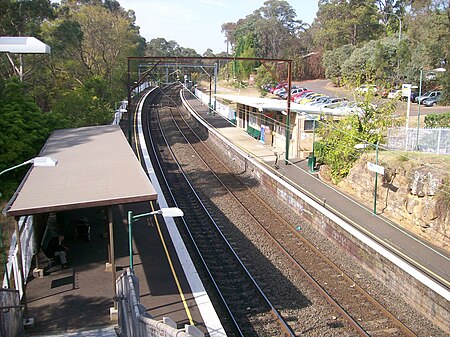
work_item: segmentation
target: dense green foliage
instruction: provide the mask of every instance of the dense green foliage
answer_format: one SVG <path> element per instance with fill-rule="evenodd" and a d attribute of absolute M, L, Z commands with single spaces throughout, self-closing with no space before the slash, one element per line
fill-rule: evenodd
<path fill-rule="evenodd" d="M 370 103 L 370 98 L 367 97 L 364 101 L 359 104 L 360 109 L 360 113 L 349 115 L 337 121 L 325 118 L 320 121 L 317 133 L 320 138 L 315 145 L 315 154 L 321 163 L 325 163 L 330 167 L 332 177 L 336 183 L 347 175 L 352 165 L 358 158 L 362 150 L 355 148 L 356 144 L 365 144 L 369 145 L 365 150 L 370 150 L 376 144 L 383 144 L 385 139 L 383 131 L 390 127 L 402 125 L 402 121 L 392 116 L 396 106 L 391 102 L 384 103 L 382 106 L 375 106 Z"/>
<path fill-rule="evenodd" d="M 440 67 L 445 66 L 448 58 L 450 34 L 448 17 L 450 13 L 447 1 L 427 1 L 410 3 L 406 1 L 321 1 L 317 18 L 314 23 L 312 29 L 319 28 L 315 37 L 321 40 L 324 51 L 323 64 L 326 75 L 336 83 L 345 83 L 355 86 L 365 82 L 375 83 L 382 87 L 399 87 L 401 83 L 419 84 L 420 69 L 427 71 Z M 357 30 L 358 23 L 353 26 L 342 25 L 342 16 L 337 16 L 335 11 L 338 7 L 345 12 L 353 3 L 357 6 L 366 8 L 364 14 L 370 30 Z M 448 92 L 448 75 L 431 80 L 425 80 L 423 84 L 425 90 L 437 88 L 441 88 Z M 356 30 L 351 34 L 347 33 L 352 26 Z M 402 28 L 401 36 L 399 30 L 401 24 Z M 374 6 L 378 6 L 378 10 L 374 10 Z"/>
<path fill-rule="evenodd" d="M 450 112 L 446 113 L 440 114 L 430 114 L 425 116 L 425 124 L 427 128 L 450 128 Z"/>
<path fill-rule="evenodd" d="M 0 90 L 0 171 L 21 163 L 38 155 L 38 154 L 51 132 L 56 128 L 64 127 L 67 125 L 62 117 L 54 113 L 49 113 L 43 114 L 32 98 L 25 93 L 23 84 L 16 78 L 11 78 L 2 84 Z M 22 178 L 24 174 L 29 167 L 25 167 L 10 171 L 1 176 L 0 181 L 0 189 L 3 199 L 11 196 L 15 189 L 18 181 Z"/>

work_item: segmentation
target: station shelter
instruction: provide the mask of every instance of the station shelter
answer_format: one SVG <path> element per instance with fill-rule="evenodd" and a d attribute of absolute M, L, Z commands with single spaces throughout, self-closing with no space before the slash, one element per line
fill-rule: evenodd
<path fill-rule="evenodd" d="M 55 130 L 49 138 L 39 154 L 40 158 L 52 158 L 57 164 L 53 167 L 40 167 L 32 166 L 3 212 L 7 215 L 14 217 L 17 221 L 15 234 L 13 238 L 19 249 L 9 258 L 10 264 L 7 268 L 7 281 L 19 291 L 20 297 L 26 303 L 25 295 L 27 276 L 35 264 L 33 271 L 34 277 L 43 277 L 40 271 L 44 261 L 39 261 L 38 254 L 44 243 L 46 235 L 54 235 L 67 224 L 86 225 L 82 217 L 79 224 L 66 217 L 74 212 L 87 214 L 93 210 L 100 210 L 104 218 L 103 222 L 105 237 L 107 241 L 108 270 L 111 274 L 111 299 L 115 293 L 116 275 L 112 207 L 157 200 L 158 195 L 125 137 L 119 125 L 107 125 L 71 129 Z M 73 227 L 75 235 L 90 235 L 87 231 L 79 232 Z M 55 218 L 59 226 L 54 226 Z"/>
<path fill-rule="evenodd" d="M 315 134 L 315 128 L 317 128 L 319 119 L 325 116 L 330 116 L 334 119 L 342 118 L 342 112 L 336 109 L 330 109 L 291 103 L 290 106 L 291 117 L 288 125 L 287 120 L 287 104 L 286 100 L 246 96 L 217 94 L 215 98 L 234 103 L 235 105 L 236 126 L 243 129 L 250 135 L 264 144 L 274 149 L 274 151 L 280 154 L 284 153 L 286 148 L 286 128 L 289 127 L 290 132 L 289 153 L 291 158 L 303 159 L 308 157 L 312 151 Z"/>

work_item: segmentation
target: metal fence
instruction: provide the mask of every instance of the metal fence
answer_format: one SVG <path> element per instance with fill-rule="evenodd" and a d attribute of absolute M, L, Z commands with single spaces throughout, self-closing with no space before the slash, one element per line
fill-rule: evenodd
<path fill-rule="evenodd" d="M 20 273 L 20 266 L 18 256 L 18 248 L 16 235 L 15 231 L 12 235 L 11 243 L 8 255 L 8 259 L 6 265 L 5 274 L 2 283 L 2 288 L 8 288 L 13 286 L 9 282 L 13 279 L 15 287 L 19 292 L 20 299 L 22 298 L 23 292 L 23 284 L 26 283 L 26 277 L 30 271 L 33 257 L 36 253 L 37 249 L 33 239 L 34 232 L 33 223 L 33 216 L 28 216 L 26 217 L 21 217 L 18 221 L 20 236 L 22 259 L 21 264 L 23 269 Z M 25 280 L 22 280 L 22 275 L 24 275 Z"/>
<path fill-rule="evenodd" d="M 387 145 L 388 149 L 392 150 L 415 151 L 419 151 L 433 153 L 441 155 L 450 155 L 450 128 L 438 128 L 434 129 L 420 128 L 388 128 Z"/>
<path fill-rule="evenodd" d="M 22 306 L 20 305 L 19 294 L 17 290 L 7 289 L 0 289 L 0 336 L 2 337 L 23 336 L 25 332 L 24 331 L 24 327 L 22 321 Z"/>
<path fill-rule="evenodd" d="M 154 320 L 146 311 L 146 309 L 140 302 L 139 280 L 129 268 L 116 280 L 117 288 L 117 296 L 116 296 L 118 311 L 118 320 L 119 326 L 117 332 L 119 336 L 124 337 L 203 337 L 204 335 L 199 329 L 191 325 L 185 325 L 184 329 L 177 329 L 176 323 L 166 316 L 162 321 Z"/>
<path fill-rule="evenodd" d="M 231 108 L 226 105 L 221 103 L 222 102 L 217 101 L 215 97 L 211 97 L 211 105 L 213 109 L 214 107 L 214 112 L 219 114 L 223 117 L 234 123 L 236 118 L 236 112 Z M 200 89 L 195 88 L 194 93 L 195 96 L 199 99 L 205 104 L 208 105 L 210 97 L 209 94 L 206 94 L 199 90 Z"/>

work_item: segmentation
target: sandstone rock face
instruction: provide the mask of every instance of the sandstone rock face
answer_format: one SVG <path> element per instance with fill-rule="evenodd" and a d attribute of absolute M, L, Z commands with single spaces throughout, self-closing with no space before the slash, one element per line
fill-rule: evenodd
<path fill-rule="evenodd" d="M 388 152 L 379 152 L 379 164 L 385 168 L 385 175 L 378 175 L 377 194 L 377 213 L 390 219 L 405 228 L 419 235 L 433 243 L 450 251 L 450 190 L 449 186 L 450 178 L 450 161 L 446 158 L 439 158 L 435 155 L 428 158 L 420 157 L 420 160 L 415 159 Z M 375 154 L 364 154 L 351 170 L 347 178 L 339 183 L 338 187 L 348 194 L 359 200 L 369 208 L 373 208 L 375 179 L 375 173 L 367 170 L 367 162 L 375 162 Z"/>

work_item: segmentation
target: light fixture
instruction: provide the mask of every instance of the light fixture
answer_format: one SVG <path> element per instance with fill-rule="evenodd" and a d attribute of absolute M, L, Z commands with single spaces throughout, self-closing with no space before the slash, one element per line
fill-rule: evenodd
<path fill-rule="evenodd" d="M 33 159 L 33 166 L 40 167 L 53 167 L 57 165 L 58 161 L 55 159 L 48 157 L 36 157 Z"/>
<path fill-rule="evenodd" d="M 181 209 L 174 207 L 169 208 L 162 208 L 158 210 L 147 213 L 133 215 L 133 211 L 128 211 L 128 224 L 129 246 L 129 250 L 130 268 L 133 269 L 133 261 L 132 240 L 132 223 L 144 217 L 148 217 L 148 216 L 160 214 L 165 218 L 169 217 L 173 218 L 174 217 L 182 217 L 184 214 Z"/>

